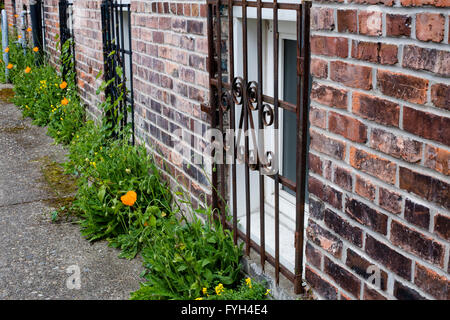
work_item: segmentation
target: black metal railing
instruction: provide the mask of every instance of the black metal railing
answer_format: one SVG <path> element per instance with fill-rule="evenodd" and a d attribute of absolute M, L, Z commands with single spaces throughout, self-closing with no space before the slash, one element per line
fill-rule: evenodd
<path fill-rule="evenodd" d="M 134 109 L 133 86 L 132 53 L 131 13 L 130 4 L 123 4 L 115 0 L 103 0 L 101 4 L 101 13 L 103 40 L 104 74 L 105 81 L 114 80 L 112 85 L 108 86 L 106 92 L 113 100 L 123 94 L 124 98 L 117 107 L 117 114 L 121 116 L 120 126 L 123 127 L 131 123 L 133 134 L 132 140 L 134 144 Z M 121 74 L 118 73 L 118 66 L 121 70 Z"/>
<path fill-rule="evenodd" d="M 232 136 L 232 142 L 223 148 L 233 148 L 231 165 L 224 158 L 217 159 L 213 165 L 212 176 L 213 193 L 212 198 L 213 207 L 219 209 L 221 221 L 233 231 L 236 243 L 240 237 L 245 243 L 245 251 L 248 256 L 252 248 L 260 255 L 263 270 L 266 261 L 274 266 L 277 284 L 280 273 L 293 282 L 296 294 L 302 292 L 303 250 L 304 220 L 307 168 L 307 136 L 310 80 L 309 73 L 310 53 L 309 42 L 311 2 L 293 3 L 265 2 L 261 1 L 207 0 L 208 68 L 210 79 L 209 105 L 203 105 L 205 111 L 209 112 L 212 127 L 225 134 L 225 130 L 244 132 L 271 129 L 275 134 L 274 141 L 278 141 L 278 132 L 281 112 L 287 111 L 293 114 L 297 127 L 294 134 L 296 143 L 290 152 L 296 162 L 295 181 L 278 171 L 268 174 L 270 167 L 279 168 L 278 146 L 275 142 L 275 150 L 269 151 L 251 134 Z M 290 11 L 293 20 L 296 45 L 296 65 L 291 66 L 290 71 L 295 73 L 296 99 L 290 102 L 281 100 L 279 96 L 280 82 L 280 62 L 279 13 L 280 9 L 285 14 Z M 282 188 L 290 190 L 294 197 L 294 220 L 292 238 L 295 266 L 291 269 L 280 262 L 280 194 Z M 274 190 L 270 202 L 273 221 L 274 249 L 269 253 L 266 246 L 267 190 Z M 264 74 L 264 52 L 273 56 L 273 64 L 270 95 L 265 93 L 263 88 Z M 263 9 L 266 17 L 269 16 L 273 27 L 273 50 L 262 48 L 268 41 L 263 39 Z M 249 24 L 256 22 L 256 26 L 252 33 L 256 38 L 256 47 L 250 47 Z M 242 202 L 244 227 L 238 228 L 238 203 Z M 252 221 L 256 217 L 259 231 L 256 238 L 251 231 Z M 232 222 L 226 220 L 227 208 L 231 208 Z M 235 60 L 239 60 L 240 72 L 235 71 Z M 238 178 L 236 163 L 242 163 Z M 251 178 L 251 172 L 259 173 L 259 178 Z M 250 149 L 256 145 L 263 150 Z M 223 157 L 225 149 L 218 153 Z M 239 19 L 239 24 L 235 24 L 235 18 Z M 254 211 L 254 206 L 258 206 L 258 212 Z M 254 60 L 249 62 L 251 53 Z M 256 66 L 251 71 L 249 65 Z M 259 136 L 259 140 L 264 140 L 264 136 Z"/>

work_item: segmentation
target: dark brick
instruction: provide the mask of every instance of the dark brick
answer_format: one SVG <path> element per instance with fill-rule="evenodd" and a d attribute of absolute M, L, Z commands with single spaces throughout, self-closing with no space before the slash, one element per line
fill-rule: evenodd
<path fill-rule="evenodd" d="M 354 88 L 358 88 L 368 90 L 372 89 L 372 69 L 369 67 L 351 64 L 340 61 L 331 61 L 330 64 L 330 76 L 331 80 L 341 83 L 346 86 Z"/>
<path fill-rule="evenodd" d="M 365 300 L 386 300 L 388 299 L 377 291 L 371 288 L 366 285 L 364 285 L 364 289 L 363 298 Z"/>
<path fill-rule="evenodd" d="M 324 185 L 322 182 L 315 178 L 310 176 L 308 182 L 308 188 L 310 193 L 313 194 L 323 201 L 328 203 L 332 206 L 338 209 L 342 209 L 342 193 L 328 185 Z"/>
<path fill-rule="evenodd" d="M 314 266 L 318 269 L 321 269 L 321 264 L 322 254 L 317 250 L 308 242 L 306 243 L 305 252 L 306 258 L 309 263 Z"/>
<path fill-rule="evenodd" d="M 373 148 L 397 158 L 402 159 L 408 162 L 415 163 L 420 162 L 422 158 L 422 143 L 412 139 L 380 129 L 374 128 L 371 135 L 370 142 L 370 146 Z"/>
<path fill-rule="evenodd" d="M 311 153 L 309 153 L 309 157 L 308 166 L 309 170 L 317 174 L 322 175 L 322 163 L 321 158 Z"/>
<path fill-rule="evenodd" d="M 376 186 L 373 184 L 368 180 L 358 175 L 356 175 L 355 186 L 355 192 L 359 195 L 369 200 L 373 201 L 375 200 L 376 192 Z"/>
<path fill-rule="evenodd" d="M 392 221 L 391 226 L 391 234 L 390 239 L 393 244 L 415 254 L 421 258 L 442 267 L 444 263 L 445 247 L 441 244 L 416 231 L 411 229 L 396 221 Z"/>
<path fill-rule="evenodd" d="M 416 263 L 415 272 L 414 282 L 419 288 L 428 293 L 437 299 L 442 300 L 450 300 L 450 280 L 446 276 L 440 275 L 434 271 L 430 269 Z"/>
<path fill-rule="evenodd" d="M 361 281 L 351 273 L 340 266 L 325 256 L 324 259 L 324 270 L 337 284 L 357 298 L 359 298 L 360 294 L 361 285 Z"/>
<path fill-rule="evenodd" d="M 399 173 L 400 179 L 399 183 L 400 188 L 408 191 L 420 196 L 425 199 L 429 201 L 433 202 L 446 208 L 450 210 L 450 185 L 445 182 L 429 176 L 419 173 L 413 171 L 407 168 L 401 167 Z"/>
<path fill-rule="evenodd" d="M 367 129 L 365 125 L 360 121 L 354 118 L 344 115 L 339 114 L 334 112 L 329 112 L 328 126 L 329 131 L 341 135 L 350 140 L 354 142 L 365 143 L 367 139 Z"/>
<path fill-rule="evenodd" d="M 364 118 L 381 124 L 393 126 L 398 127 L 399 123 L 400 113 L 400 107 L 398 104 L 366 94 L 355 92 L 353 94 L 352 109 L 354 113 Z"/>
<path fill-rule="evenodd" d="M 341 141 L 328 137 L 313 130 L 310 130 L 310 148 L 317 151 L 328 155 L 337 159 L 343 160 L 345 157 L 345 142 Z"/>
<path fill-rule="evenodd" d="M 353 226 L 338 215 L 332 211 L 326 208 L 324 220 L 326 226 L 345 239 L 351 242 L 357 246 L 362 247 L 362 242 L 363 234 L 361 229 L 355 226 Z"/>
<path fill-rule="evenodd" d="M 305 274 L 305 278 L 308 283 L 319 295 L 325 299 L 330 300 L 336 300 L 338 296 L 337 293 L 337 288 L 332 285 L 327 281 L 322 278 L 315 272 L 310 268 L 306 266 Z"/>
<path fill-rule="evenodd" d="M 315 7 L 311 9 L 311 28 L 314 30 L 333 30 L 335 26 L 334 17 L 332 8 L 317 8 Z"/>
<path fill-rule="evenodd" d="M 381 180 L 394 185 L 396 178 L 396 164 L 386 159 L 381 158 L 375 155 L 369 153 L 363 150 L 357 149 L 352 146 L 350 149 L 350 162 L 351 166 L 363 172 L 367 173 L 380 179 Z"/>
<path fill-rule="evenodd" d="M 313 54 L 329 56 L 335 56 L 345 58 L 348 56 L 348 40 L 344 38 L 340 37 L 311 36 L 310 43 L 311 53 Z"/>
<path fill-rule="evenodd" d="M 348 191 L 352 191 L 352 177 L 350 171 L 342 168 L 341 167 L 337 167 L 335 168 L 334 177 L 334 182 L 342 188 Z"/>
<path fill-rule="evenodd" d="M 322 220 L 324 216 L 324 212 L 325 206 L 323 202 L 319 200 L 319 201 L 309 198 L 309 213 L 311 217 L 317 220 Z"/>
<path fill-rule="evenodd" d="M 425 79 L 403 74 L 391 72 L 386 70 L 379 70 L 377 72 L 377 77 L 378 87 L 383 94 L 396 98 L 405 100 L 413 103 L 424 104 L 427 99 L 427 90 L 429 81 Z"/>
<path fill-rule="evenodd" d="M 450 51 L 439 50 L 431 48 L 424 48 L 413 45 L 405 45 L 403 51 L 403 67 L 418 70 L 423 70 L 435 73 L 439 75 L 446 76 L 450 76 Z"/>
<path fill-rule="evenodd" d="M 449 110 L 450 112 L 450 85 L 446 85 L 441 83 L 438 83 L 431 86 L 431 100 L 434 105 L 445 110 Z"/>
<path fill-rule="evenodd" d="M 442 214 L 437 214 L 434 219 L 434 232 L 438 234 L 439 236 L 448 241 L 450 241 L 450 219 L 448 216 L 440 215 Z"/>
<path fill-rule="evenodd" d="M 425 298 L 412 288 L 408 287 L 397 281 L 395 281 L 394 287 L 394 291 L 393 295 L 399 300 L 426 300 Z"/>
<path fill-rule="evenodd" d="M 411 33 L 411 16 L 392 14 L 386 14 L 386 35 L 389 36 L 404 36 L 409 37 Z"/>
<path fill-rule="evenodd" d="M 337 10 L 338 31 L 341 32 L 345 32 L 356 33 L 358 25 L 357 24 L 357 11 L 355 10 Z"/>
<path fill-rule="evenodd" d="M 405 204 L 404 216 L 406 220 L 412 223 L 417 226 L 421 227 L 425 229 L 428 229 L 430 221 L 430 213 L 428 208 L 426 207 L 413 202 L 409 199 L 406 199 Z"/>
<path fill-rule="evenodd" d="M 373 275 L 373 272 L 370 272 L 369 267 L 373 266 L 374 264 L 368 261 L 362 257 L 354 251 L 348 248 L 347 252 L 346 265 L 357 274 L 367 280 L 369 277 Z M 388 276 L 385 271 L 380 269 L 380 289 L 386 291 L 387 287 Z M 377 283 L 371 283 L 374 285 Z"/>
<path fill-rule="evenodd" d="M 374 238 L 367 234 L 366 237 L 365 250 L 368 255 L 373 259 L 381 263 L 389 269 L 407 280 L 410 280 L 411 274 L 412 261 L 386 245 L 380 242 Z"/>
<path fill-rule="evenodd" d="M 345 208 L 345 212 L 353 219 L 358 222 L 369 227 L 375 231 L 385 235 L 387 234 L 387 223 L 388 217 L 385 215 L 369 207 L 363 203 L 358 201 L 354 199 L 347 199 Z"/>
<path fill-rule="evenodd" d="M 320 84 L 314 82 L 312 86 L 311 93 L 311 99 L 319 103 L 329 106 L 341 109 L 347 109 L 347 93 L 345 90 L 339 89 L 333 87 Z"/>
<path fill-rule="evenodd" d="M 309 219 L 308 223 L 308 227 L 306 229 L 306 234 L 308 239 L 328 252 L 338 258 L 340 258 L 342 254 L 342 247 L 343 245 L 341 240 L 326 230 L 310 219 Z"/>

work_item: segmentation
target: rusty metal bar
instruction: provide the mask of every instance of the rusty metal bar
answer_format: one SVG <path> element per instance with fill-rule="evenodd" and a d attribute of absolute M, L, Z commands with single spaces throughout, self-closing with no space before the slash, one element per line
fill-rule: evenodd
<path fill-rule="evenodd" d="M 282 100 L 278 100 L 278 105 L 285 110 L 290 111 L 294 113 L 296 112 L 296 105 Z M 265 102 L 269 104 L 274 104 L 274 98 L 263 94 L 262 96 L 263 98 L 263 102 Z M 228 90 L 231 90 L 231 84 L 228 82 L 222 82 L 222 87 Z M 218 83 L 217 79 L 210 79 L 210 85 L 213 86 L 217 87 Z"/>
<path fill-rule="evenodd" d="M 245 134 L 248 132 L 249 112 L 248 99 L 247 95 L 248 75 L 248 45 L 247 14 L 247 9 L 246 0 L 244 0 L 242 6 L 242 21 L 243 35 L 243 78 L 244 82 L 243 99 L 244 130 Z M 250 196 L 251 191 L 250 188 L 249 159 L 249 139 L 247 134 L 244 135 L 245 161 L 245 179 L 246 213 L 246 236 L 245 241 L 246 245 L 245 249 L 246 255 L 250 254 L 251 227 Z"/>
<path fill-rule="evenodd" d="M 261 0 L 258 0 L 257 13 L 257 44 L 258 66 L 258 87 L 257 96 L 259 133 L 258 142 L 258 150 L 257 154 L 258 158 L 264 158 L 259 160 L 259 163 L 265 162 L 264 157 L 265 157 L 264 138 L 263 130 L 264 126 L 263 117 L 263 100 L 262 96 L 263 90 L 263 64 L 262 41 L 262 4 Z M 264 168 L 261 164 L 259 167 L 259 196 L 260 226 L 260 245 L 261 249 L 260 256 L 260 260 L 263 271 L 265 267 L 265 193 L 264 195 L 265 190 L 264 185 L 265 181 L 264 172 L 263 173 Z"/>
<path fill-rule="evenodd" d="M 278 22 L 278 5 L 277 0 L 274 0 L 273 13 L 273 45 L 274 49 L 273 53 L 274 65 L 274 95 L 273 99 L 274 111 L 275 144 L 275 150 L 278 168 L 279 168 L 279 102 L 278 98 L 279 88 L 279 45 Z M 279 169 L 274 176 L 274 190 L 275 206 L 274 210 L 275 238 L 275 276 L 276 284 L 279 284 L 280 265 L 279 244 L 279 188 L 280 188 L 279 184 L 280 180 Z M 295 184 L 293 184 L 294 188 Z"/>
<path fill-rule="evenodd" d="M 232 205 L 233 215 L 233 228 L 232 226 L 234 242 L 236 245 L 238 237 L 237 230 L 237 191 L 236 180 L 237 182 L 236 169 L 236 155 L 235 136 L 233 133 L 232 138 L 233 140 L 231 146 L 233 149 L 233 163 L 231 164 L 232 184 L 232 197 L 233 201 Z M 235 76 L 234 73 L 234 37 L 233 14 L 233 9 L 232 0 L 228 0 L 228 21 L 229 25 L 228 27 L 229 35 L 228 33 L 229 43 L 229 79 L 233 80 Z M 235 108 L 234 99 L 231 99 L 230 114 L 230 128 L 234 134 L 235 124 Z"/>
<path fill-rule="evenodd" d="M 278 3 L 277 5 L 278 9 L 283 10 L 297 10 L 300 8 L 301 4 L 288 3 Z M 235 6 L 257 7 L 258 3 L 255 1 L 248 1 L 244 0 L 240 1 L 234 0 L 236 1 L 232 1 L 232 5 Z M 272 2 L 262 2 L 262 8 L 267 9 L 273 9 L 274 7 L 274 3 Z M 228 4 L 228 0 L 220 0 L 220 4 L 222 5 L 226 5 Z M 216 4 L 218 0 L 207 0 L 208 4 L 212 3 Z"/>

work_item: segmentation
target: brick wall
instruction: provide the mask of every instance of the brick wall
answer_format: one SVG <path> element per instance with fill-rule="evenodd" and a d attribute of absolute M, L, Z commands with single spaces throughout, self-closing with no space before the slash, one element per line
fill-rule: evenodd
<path fill-rule="evenodd" d="M 320 297 L 328 299 L 393 299 L 426 298 L 449 299 L 450 195 L 450 100 L 449 1 L 393 0 L 349 0 L 345 1 L 323 1 L 313 3 L 311 40 L 313 85 L 311 95 L 311 133 L 309 190 L 310 194 L 310 216 L 307 229 L 306 254 L 307 258 L 306 279 Z M 372 286 L 367 269 L 371 264 L 381 267 L 381 287 Z"/>
<path fill-rule="evenodd" d="M 183 185 L 193 196 L 194 204 L 203 193 L 210 194 L 209 184 L 201 167 L 194 165 L 190 154 L 183 154 L 173 151 L 174 142 L 181 141 L 188 146 L 201 145 L 202 141 L 201 135 L 206 129 L 207 117 L 200 109 L 200 105 L 208 96 L 208 74 L 206 68 L 207 48 L 206 25 L 206 8 L 203 1 L 164 2 L 132 1 L 133 74 L 134 78 L 136 133 L 139 140 L 144 141 L 154 150 L 158 160 L 164 159 L 171 177 Z"/>

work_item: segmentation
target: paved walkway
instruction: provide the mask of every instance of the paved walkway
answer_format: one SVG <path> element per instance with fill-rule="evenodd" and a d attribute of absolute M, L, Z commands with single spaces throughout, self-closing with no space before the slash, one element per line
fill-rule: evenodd
<path fill-rule="evenodd" d="M 59 167 L 54 163 L 64 161 L 65 151 L 59 146 L 52 145 L 53 140 L 45 134 L 47 129 L 31 125 L 30 119 L 22 119 L 20 110 L 12 104 L 0 100 L 0 299 L 128 299 L 130 292 L 139 288 L 139 275 L 142 270 L 141 262 L 137 259 L 130 261 L 118 258 L 118 251 L 108 247 L 105 242 L 90 243 L 81 237 L 79 226 L 64 219 L 57 223 L 51 223 L 50 212 L 66 199 L 73 196 L 73 188 L 66 178 L 62 179 Z M 68 289 L 66 281 L 74 273 L 67 273 L 67 269 L 75 264 L 79 268 L 81 289 Z M 0 98 L 3 92 L 5 85 L 0 85 Z"/>

